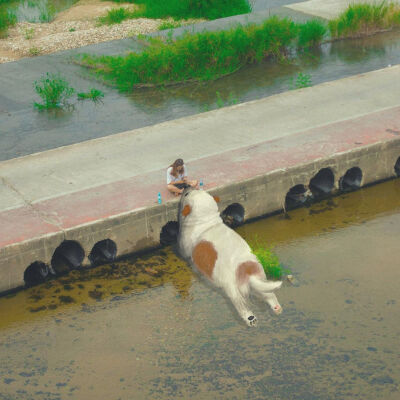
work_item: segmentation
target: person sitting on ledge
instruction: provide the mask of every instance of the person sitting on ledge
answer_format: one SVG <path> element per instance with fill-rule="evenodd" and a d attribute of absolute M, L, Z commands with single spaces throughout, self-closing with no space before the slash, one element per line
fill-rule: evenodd
<path fill-rule="evenodd" d="M 187 172 L 186 168 L 182 159 L 177 159 L 171 164 L 167 170 L 167 186 L 168 190 L 176 196 L 180 195 L 186 187 L 196 187 L 198 182 L 195 180 L 187 180 Z"/>

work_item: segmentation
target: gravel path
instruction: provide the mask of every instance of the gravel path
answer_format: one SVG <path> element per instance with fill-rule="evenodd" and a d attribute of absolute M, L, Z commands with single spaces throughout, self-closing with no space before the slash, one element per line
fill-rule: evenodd
<path fill-rule="evenodd" d="M 96 0 L 81 0 L 69 9 L 57 15 L 56 19 L 50 23 L 36 23 L 22 22 L 9 29 L 7 38 L 0 39 L 0 63 L 12 61 L 27 57 L 52 53 L 58 51 L 81 47 L 86 45 L 118 39 L 126 38 L 133 35 L 150 33 L 158 30 L 161 23 L 167 20 L 142 18 L 123 21 L 121 24 L 98 26 L 97 17 L 106 14 L 109 9 L 122 7 L 132 8 L 132 4 L 115 3 Z M 185 21 L 185 24 L 194 22 L 192 21 Z"/>

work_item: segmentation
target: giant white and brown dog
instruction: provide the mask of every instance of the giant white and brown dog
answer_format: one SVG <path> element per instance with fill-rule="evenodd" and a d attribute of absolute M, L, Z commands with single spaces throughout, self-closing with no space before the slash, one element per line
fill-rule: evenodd
<path fill-rule="evenodd" d="M 254 326 L 257 321 L 253 313 L 248 307 L 248 297 L 251 290 L 269 304 L 273 311 L 277 314 L 281 313 L 282 309 L 273 291 L 281 286 L 282 282 L 267 281 L 263 268 L 245 240 L 233 230 L 224 224 L 220 216 L 217 203 L 220 199 L 213 197 L 204 190 L 186 189 L 182 195 L 179 207 L 179 227 L 178 244 L 181 255 L 191 263 L 203 274 L 218 287 L 222 288 L 235 307 L 242 319 L 250 326 Z"/>

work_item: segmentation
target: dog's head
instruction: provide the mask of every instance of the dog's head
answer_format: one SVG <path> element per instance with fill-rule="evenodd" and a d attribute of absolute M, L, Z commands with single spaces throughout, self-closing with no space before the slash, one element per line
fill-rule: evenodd
<path fill-rule="evenodd" d="M 179 208 L 179 220 L 180 224 L 188 224 L 186 223 L 195 224 L 201 222 L 205 222 L 219 216 L 218 206 L 219 198 L 215 196 L 214 197 L 205 191 L 188 188 L 182 193 Z"/>

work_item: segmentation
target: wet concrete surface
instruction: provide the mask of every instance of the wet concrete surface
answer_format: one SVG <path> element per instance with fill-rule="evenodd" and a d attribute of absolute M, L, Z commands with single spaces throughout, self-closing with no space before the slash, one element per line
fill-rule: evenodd
<path fill-rule="evenodd" d="M 71 54 L 77 54 L 77 50 L 0 65 L 0 161 L 141 127 L 194 114 L 227 105 L 261 98 L 295 88 L 296 78 L 300 72 L 309 75 L 311 82 L 315 84 L 381 68 L 400 63 L 400 35 L 397 31 L 362 39 L 341 41 L 324 45 L 321 50 L 310 55 L 305 55 L 295 62 L 284 64 L 266 63 L 247 68 L 239 72 L 216 81 L 203 84 L 152 90 L 138 90 L 130 95 L 122 94 L 113 88 L 102 84 L 82 68 L 69 62 Z M 33 102 L 39 100 L 33 89 L 33 82 L 41 77 L 45 71 L 60 72 L 77 91 L 86 91 L 93 87 L 101 89 L 105 94 L 104 101 L 96 104 L 89 101 L 75 103 L 74 109 L 67 111 L 38 113 L 33 107 Z M 109 41 L 104 47 L 113 46 Z M 123 46 L 120 40 L 117 46 Z"/>
<path fill-rule="evenodd" d="M 229 303 L 219 292 L 194 274 L 169 248 L 148 255 L 87 271 L 74 273 L 54 281 L 0 299 L 0 349 L 1 399 L 169 399 L 244 399 L 349 399 L 394 400 L 399 398 L 400 370 L 398 363 L 400 324 L 398 284 L 400 278 L 398 237 L 400 233 L 399 179 L 320 202 L 310 207 L 291 211 L 287 216 L 279 215 L 240 227 L 239 231 L 250 243 L 259 242 L 271 244 L 281 260 L 295 275 L 295 285 L 286 284 L 276 293 L 285 311 L 280 317 L 272 316 L 263 304 L 254 302 L 259 324 L 254 330 L 242 325 Z"/>

